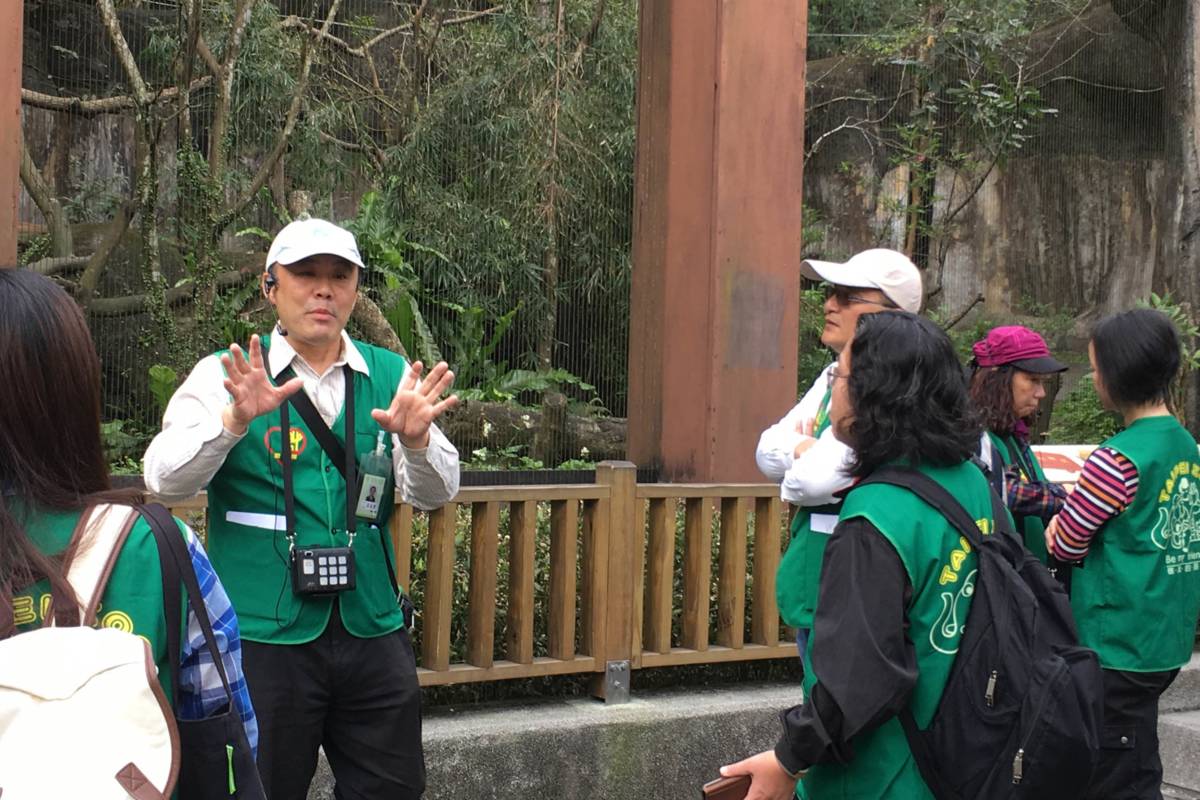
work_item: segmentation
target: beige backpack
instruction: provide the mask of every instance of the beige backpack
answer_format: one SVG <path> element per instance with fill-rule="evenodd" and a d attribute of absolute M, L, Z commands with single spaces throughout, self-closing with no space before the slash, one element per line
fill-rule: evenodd
<path fill-rule="evenodd" d="M 128 533 L 139 514 L 127 506 L 102 505 L 84 513 L 75 534 L 79 541 L 67 574 L 79 602 L 81 624 L 77 627 L 48 626 L 0 641 L 0 799 L 5 800 L 160 800 L 171 797 L 179 772 L 179 738 L 174 716 L 160 684 L 150 646 L 143 637 L 111 628 L 94 628 L 99 601 Z"/>

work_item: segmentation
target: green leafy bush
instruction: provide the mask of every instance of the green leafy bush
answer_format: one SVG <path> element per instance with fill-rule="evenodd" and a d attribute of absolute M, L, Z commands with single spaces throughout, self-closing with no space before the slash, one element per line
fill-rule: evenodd
<path fill-rule="evenodd" d="M 1186 389 L 1191 383 L 1191 377 L 1200 366 L 1200 350 L 1197 346 L 1197 339 L 1200 334 L 1200 328 L 1189 303 L 1175 301 L 1171 294 L 1168 292 L 1160 296 L 1152 292 L 1148 299 L 1139 301 L 1138 307 L 1158 310 L 1168 316 L 1177 329 L 1181 340 L 1181 360 L 1179 373 L 1172 385 L 1168 402 L 1171 409 L 1185 426 L 1190 422 L 1187 418 Z"/>
<path fill-rule="evenodd" d="M 1067 397 L 1055 404 L 1052 422 L 1047 438 L 1047 444 L 1078 444 L 1099 443 L 1116 433 L 1119 427 L 1118 417 L 1103 408 L 1090 376 L 1083 378 Z"/>
<path fill-rule="evenodd" d="M 819 374 L 833 359 L 831 352 L 821 343 L 820 338 L 824 325 L 824 291 L 819 288 L 801 290 L 799 316 L 799 341 L 798 396 L 803 396 Z"/>
<path fill-rule="evenodd" d="M 103 447 L 109 463 L 109 472 L 114 475 L 142 475 L 141 458 L 153 434 L 139 429 L 134 421 L 118 419 L 101 423 L 101 436 Z"/>
<path fill-rule="evenodd" d="M 156 402 L 158 413 L 163 414 L 178 384 L 178 374 L 173 368 L 159 363 L 150 367 L 148 371 L 150 390 Z"/>

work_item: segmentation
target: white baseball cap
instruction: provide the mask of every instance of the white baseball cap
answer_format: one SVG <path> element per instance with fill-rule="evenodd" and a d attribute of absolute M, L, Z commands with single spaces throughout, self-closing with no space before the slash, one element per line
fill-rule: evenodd
<path fill-rule="evenodd" d="M 365 268 L 353 234 L 349 231 L 325 220 L 310 218 L 291 222 L 278 233 L 270 246 L 266 260 L 266 268 L 278 263 L 286 266 L 315 255 L 330 255 L 342 258 L 361 268 Z"/>
<path fill-rule="evenodd" d="M 840 286 L 877 289 L 902 309 L 915 313 L 919 311 L 923 297 L 921 272 L 903 253 L 888 249 L 869 249 L 855 255 L 844 263 L 821 261 L 809 259 L 801 262 L 801 272 L 804 277 Z"/>

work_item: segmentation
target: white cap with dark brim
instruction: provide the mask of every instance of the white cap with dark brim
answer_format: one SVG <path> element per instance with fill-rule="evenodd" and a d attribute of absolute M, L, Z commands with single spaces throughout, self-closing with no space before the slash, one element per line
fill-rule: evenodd
<path fill-rule="evenodd" d="M 919 312 L 923 298 L 923 288 L 920 270 L 903 254 L 894 250 L 878 248 L 862 251 L 843 263 L 807 259 L 801 262 L 801 274 L 811 280 L 824 281 L 837 286 L 878 289 L 901 309 L 915 313 Z"/>
<path fill-rule="evenodd" d="M 316 255 L 329 255 L 341 258 L 361 268 L 365 268 L 353 234 L 348 230 L 325 220 L 311 218 L 291 222 L 278 233 L 270 246 L 266 260 L 267 269 L 277 263 L 287 266 Z"/>

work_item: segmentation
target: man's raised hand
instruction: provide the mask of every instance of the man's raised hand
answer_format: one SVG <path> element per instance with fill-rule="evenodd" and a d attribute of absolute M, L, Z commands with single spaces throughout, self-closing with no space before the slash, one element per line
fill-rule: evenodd
<path fill-rule="evenodd" d="M 438 399 L 453 385 L 454 375 L 445 362 L 440 362 L 422 379 L 423 365 L 420 361 L 413 363 L 404 375 L 388 409 L 373 409 L 372 416 L 382 429 L 397 435 L 404 446 L 411 449 L 425 448 L 429 441 L 429 430 L 434 420 L 459 403 L 456 395 Z"/>
<path fill-rule="evenodd" d="M 222 411 L 222 421 L 225 428 L 235 434 L 243 434 L 254 419 L 277 408 L 292 394 L 301 389 L 303 384 L 301 378 L 294 378 L 279 387 L 272 384 L 265 366 L 260 341 L 258 335 L 252 335 L 250 343 L 249 359 L 237 343 L 231 345 L 227 354 L 223 354 L 220 359 L 226 374 L 224 385 L 232 400 Z"/>

